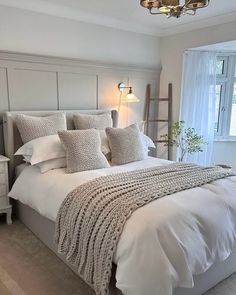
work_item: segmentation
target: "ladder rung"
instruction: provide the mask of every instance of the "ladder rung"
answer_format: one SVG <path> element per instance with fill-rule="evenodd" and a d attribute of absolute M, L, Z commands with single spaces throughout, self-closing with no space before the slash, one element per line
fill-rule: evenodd
<path fill-rule="evenodd" d="M 169 141 L 163 140 L 153 140 L 155 144 L 156 143 L 167 143 Z"/>
<path fill-rule="evenodd" d="M 169 101 L 169 99 L 167 98 L 160 98 L 159 101 Z"/>
<path fill-rule="evenodd" d="M 148 122 L 169 122 L 169 120 L 167 119 L 159 119 L 155 120 L 148 120 Z"/>
<path fill-rule="evenodd" d="M 150 101 L 169 101 L 169 99 L 167 98 L 150 98 Z"/>

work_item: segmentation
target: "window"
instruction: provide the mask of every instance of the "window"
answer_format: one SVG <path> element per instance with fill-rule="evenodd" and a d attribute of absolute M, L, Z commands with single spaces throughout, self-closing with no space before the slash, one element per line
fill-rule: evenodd
<path fill-rule="evenodd" d="M 230 136 L 235 136 L 236 138 L 236 80 L 234 83 L 234 88 L 232 104 L 231 118 L 230 125 Z"/>
<path fill-rule="evenodd" d="M 215 135 L 216 139 L 236 140 L 236 55 L 231 55 L 227 56 L 219 56 L 216 66 L 217 80 L 215 92 L 216 92 L 216 101 L 215 124 Z"/>
<path fill-rule="evenodd" d="M 226 57 L 222 57 L 218 58 L 218 59 L 216 67 L 216 71 L 217 75 L 224 76 L 226 75 L 226 71 L 227 59 Z"/>
<path fill-rule="evenodd" d="M 218 133 L 219 133 L 220 127 L 220 108 L 223 94 L 223 90 L 224 84 L 217 83 L 216 88 L 216 102 L 215 119 L 215 132 Z"/>

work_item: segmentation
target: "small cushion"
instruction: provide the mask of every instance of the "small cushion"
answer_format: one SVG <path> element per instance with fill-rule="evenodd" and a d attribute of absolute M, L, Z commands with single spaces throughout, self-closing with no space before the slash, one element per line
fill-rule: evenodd
<path fill-rule="evenodd" d="M 107 128 L 106 131 L 111 152 L 111 160 L 113 164 L 119 165 L 128 163 L 145 159 L 147 156 L 142 140 L 138 125 L 134 124 L 123 129 L 119 128 Z"/>
<path fill-rule="evenodd" d="M 67 129 L 66 122 L 66 118 L 65 113 L 58 113 L 50 116 L 44 117 L 38 117 L 21 114 L 16 115 L 16 119 L 15 120 L 16 124 L 21 136 L 23 143 L 25 143 L 37 138 L 50 135 L 57 134 L 58 131 L 66 130 Z"/>
<path fill-rule="evenodd" d="M 101 148 L 103 153 L 107 158 L 110 162 L 111 158 L 111 152 L 107 136 L 105 130 L 101 130 L 99 131 L 100 135 L 102 144 Z M 156 148 L 155 144 L 154 143 L 151 138 L 146 135 L 142 132 L 140 132 L 141 138 L 146 154 L 148 154 L 150 150 L 150 148 Z"/>
<path fill-rule="evenodd" d="M 100 136 L 98 131 L 94 129 L 87 130 L 83 130 L 65 131 L 58 132 L 61 141 L 66 151 L 66 157 L 67 165 L 66 172 L 69 173 L 105 168 L 110 166 L 106 158 L 101 150 L 101 141 Z"/>
<path fill-rule="evenodd" d="M 104 130 L 108 127 L 112 127 L 113 122 L 112 121 L 111 112 L 109 112 L 105 113 L 96 115 L 80 114 L 78 114 L 74 115 L 74 121 L 75 129 L 80 130 L 93 129 Z"/>

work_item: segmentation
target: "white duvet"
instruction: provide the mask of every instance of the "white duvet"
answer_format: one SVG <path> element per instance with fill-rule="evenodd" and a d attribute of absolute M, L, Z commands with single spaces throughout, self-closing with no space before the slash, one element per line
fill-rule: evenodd
<path fill-rule="evenodd" d="M 113 259 L 117 266 L 116 280 L 118 288 L 126 295 L 171 295 L 174 287 L 184 287 L 189 288 L 193 287 L 193 275 L 204 273 L 214 262 L 225 260 L 236 246 L 236 176 L 225 179 L 219 180 L 201 187 L 177 193 L 157 200 L 137 210 L 126 223 Z M 104 175 L 156 166 L 167 165 L 167 161 L 154 158 L 149 158 L 145 160 L 125 165 L 91 171 L 81 172 L 73 174 L 66 174 L 64 169 L 53 170 L 42 175 L 37 167 L 26 167 L 17 179 L 9 195 L 34 209 L 44 216 L 55 221 L 60 205 L 68 193 L 79 185 L 100 176 Z"/>

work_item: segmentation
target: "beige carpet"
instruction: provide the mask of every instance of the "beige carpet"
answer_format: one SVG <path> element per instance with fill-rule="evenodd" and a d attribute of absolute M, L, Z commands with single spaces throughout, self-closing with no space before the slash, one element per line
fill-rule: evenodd
<path fill-rule="evenodd" d="M 94 295 L 94 292 L 81 280 L 52 252 L 43 244 L 22 224 L 17 220 L 11 226 L 7 226 L 4 219 L 1 216 L 0 221 L 0 295 L 86 295 Z M 236 274 L 235 274 L 205 294 L 206 295 L 236 295 Z M 111 294 L 116 295 L 116 290 Z"/>

